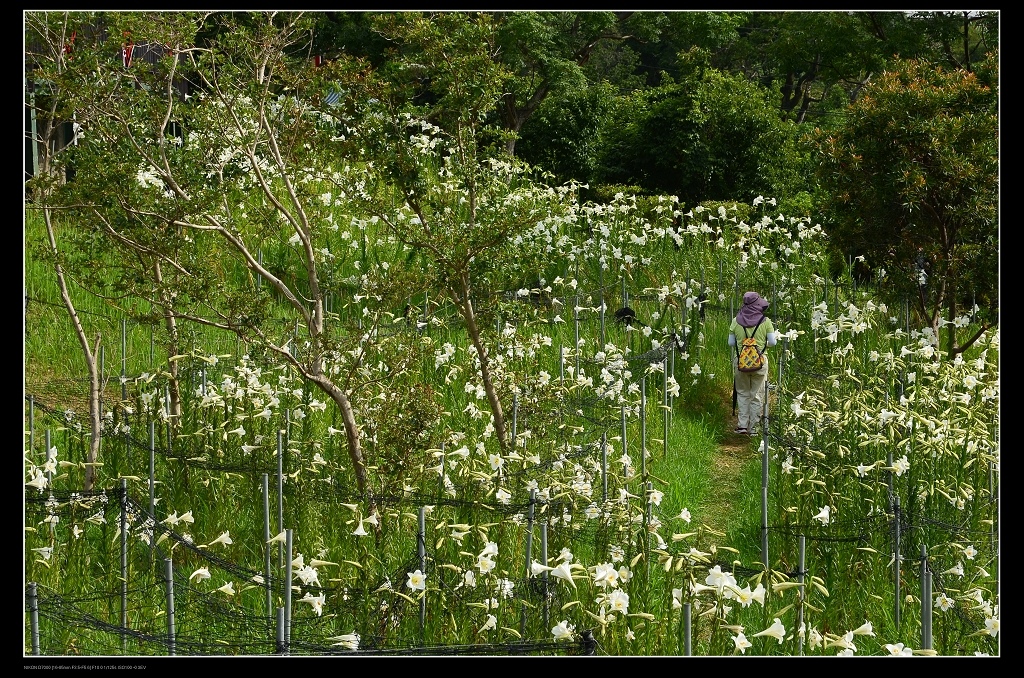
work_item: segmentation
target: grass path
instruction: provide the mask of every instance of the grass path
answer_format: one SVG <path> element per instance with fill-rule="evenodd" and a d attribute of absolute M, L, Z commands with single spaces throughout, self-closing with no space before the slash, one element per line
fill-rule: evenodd
<path fill-rule="evenodd" d="M 711 481 L 712 487 L 705 505 L 702 509 L 702 514 L 714 530 L 726 533 L 732 522 L 736 520 L 736 512 L 741 504 L 741 490 L 740 476 L 743 468 L 757 456 L 757 445 L 749 436 L 732 433 L 731 428 L 720 440 L 714 462 Z"/>

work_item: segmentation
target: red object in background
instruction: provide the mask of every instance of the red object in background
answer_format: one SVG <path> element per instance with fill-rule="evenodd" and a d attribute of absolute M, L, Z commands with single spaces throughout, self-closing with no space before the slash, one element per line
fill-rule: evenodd
<path fill-rule="evenodd" d="M 126 31 L 122 34 L 126 41 L 122 45 L 122 54 L 123 64 L 125 68 L 130 67 L 132 60 L 134 48 L 134 44 L 128 31 Z"/>

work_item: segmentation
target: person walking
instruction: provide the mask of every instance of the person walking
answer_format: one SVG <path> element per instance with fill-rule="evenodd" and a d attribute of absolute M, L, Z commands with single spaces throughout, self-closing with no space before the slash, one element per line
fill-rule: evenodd
<path fill-rule="evenodd" d="M 728 343 L 733 349 L 734 388 L 736 392 L 737 418 L 735 433 L 756 435 L 761 424 L 766 394 L 768 371 L 767 347 L 776 345 L 778 336 L 771 319 L 764 314 L 770 303 L 755 291 L 747 291 L 743 297 L 743 305 L 731 324 L 729 330 Z M 739 358 L 743 340 L 752 337 L 761 356 L 761 367 L 753 371 L 744 371 L 740 369 Z"/>

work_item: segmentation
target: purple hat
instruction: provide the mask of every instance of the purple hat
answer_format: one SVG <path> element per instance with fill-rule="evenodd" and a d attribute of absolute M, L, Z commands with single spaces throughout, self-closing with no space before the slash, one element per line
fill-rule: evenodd
<path fill-rule="evenodd" d="M 743 327 L 754 327 L 762 319 L 764 312 L 769 306 L 769 302 L 754 291 L 749 291 L 744 294 L 743 301 L 743 305 L 736 317 L 737 323 Z"/>

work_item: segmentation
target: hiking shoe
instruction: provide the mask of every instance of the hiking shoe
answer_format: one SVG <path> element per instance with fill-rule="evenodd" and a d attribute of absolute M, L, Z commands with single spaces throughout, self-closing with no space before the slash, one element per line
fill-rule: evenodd
<path fill-rule="evenodd" d="M 734 433 L 736 434 L 740 434 L 745 435 L 749 434 L 748 430 L 746 428 L 738 427 L 734 429 Z"/>

